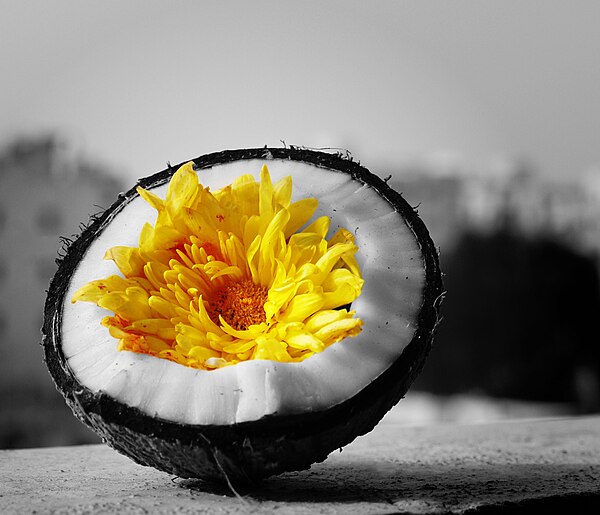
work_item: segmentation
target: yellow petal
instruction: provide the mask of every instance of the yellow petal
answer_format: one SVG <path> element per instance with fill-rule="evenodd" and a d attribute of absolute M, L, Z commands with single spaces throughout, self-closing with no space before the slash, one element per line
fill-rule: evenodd
<path fill-rule="evenodd" d="M 257 345 L 255 340 L 246 341 L 242 340 L 237 341 L 224 347 L 223 346 L 223 350 L 228 353 L 235 354 L 243 353 L 253 348 Z"/>
<path fill-rule="evenodd" d="M 290 204 L 292 192 L 292 180 L 291 176 L 286 176 L 277 182 L 274 186 L 274 202 L 284 208 L 288 208 Z"/>
<path fill-rule="evenodd" d="M 278 212 L 272 219 L 268 225 L 263 237 L 261 245 L 261 252 L 270 252 L 280 240 L 280 236 L 283 236 L 283 229 L 289 220 L 289 212 L 285 209 Z"/>
<path fill-rule="evenodd" d="M 211 281 L 220 277 L 226 276 L 232 279 L 241 279 L 243 276 L 242 271 L 236 266 L 229 266 L 225 267 L 218 272 L 211 276 Z"/>
<path fill-rule="evenodd" d="M 269 289 L 268 294 L 268 300 L 264 305 L 266 316 L 266 321 L 269 322 L 273 316 L 277 314 L 292 298 L 296 292 L 297 286 L 292 280 L 276 287 L 274 286 Z"/>
<path fill-rule="evenodd" d="M 341 268 L 330 271 L 322 285 L 325 292 L 330 292 L 335 291 L 346 284 L 352 287 L 355 290 L 357 298 L 360 293 L 364 282 L 362 278 L 355 276 L 349 269 Z"/>
<path fill-rule="evenodd" d="M 286 342 L 292 347 L 299 349 L 306 349 L 310 350 L 314 352 L 321 352 L 325 347 L 324 343 L 318 338 L 312 334 L 307 332 L 297 332 L 286 336 Z"/>
<path fill-rule="evenodd" d="M 306 233 L 311 233 L 318 234 L 321 238 L 325 238 L 329 229 L 331 219 L 327 216 L 322 216 L 318 218 L 301 232 Z"/>
<path fill-rule="evenodd" d="M 309 293 L 307 294 L 296 295 L 290 302 L 280 318 L 281 321 L 286 322 L 303 321 L 309 316 L 313 314 L 323 306 L 324 300 L 323 295 L 318 293 Z"/>
<path fill-rule="evenodd" d="M 354 244 L 355 241 L 354 236 L 351 232 L 346 229 L 341 227 L 338 230 L 334 236 L 329 240 L 328 245 L 330 247 L 337 243 L 349 243 Z"/>
<path fill-rule="evenodd" d="M 176 326 L 178 344 L 183 345 L 187 349 L 193 346 L 202 345 L 209 348 L 208 340 L 205 332 L 199 330 L 190 325 L 181 323 Z"/>
<path fill-rule="evenodd" d="M 306 322 L 304 328 L 309 332 L 314 333 L 326 326 L 344 318 L 349 314 L 346 310 L 321 310 L 309 318 Z"/>
<path fill-rule="evenodd" d="M 249 174 L 245 174 L 235 179 L 232 185 L 232 197 L 241 214 L 247 215 L 248 217 L 259 214 L 258 197 L 259 199 L 259 184 L 255 181 L 253 176 Z"/>
<path fill-rule="evenodd" d="M 201 362 L 205 362 L 207 360 L 211 358 L 219 358 L 220 356 L 218 352 L 211 349 L 199 346 L 194 346 L 196 347 L 192 347 L 188 353 L 189 356 Z"/>
<path fill-rule="evenodd" d="M 219 238 L 213 222 L 208 220 L 208 217 L 202 212 L 198 210 L 190 208 L 184 208 L 180 215 L 183 222 L 187 229 L 186 232 L 191 235 L 195 236 L 199 241 L 215 241 Z"/>
<path fill-rule="evenodd" d="M 294 276 L 294 281 L 299 282 L 306 279 L 319 274 L 320 270 L 315 264 L 311 263 L 306 263 L 300 267 Z"/>
<path fill-rule="evenodd" d="M 321 283 L 326 277 L 326 276 L 332 269 L 341 257 L 343 254 L 356 252 L 357 247 L 351 244 L 338 243 L 329 248 L 325 254 L 317 261 L 316 265 L 321 270 L 320 279 Z"/>
<path fill-rule="evenodd" d="M 224 334 L 224 333 L 220 327 L 212 321 L 206 310 L 203 300 L 201 297 L 198 301 L 198 306 L 196 307 L 192 301 L 190 304 L 190 313 L 188 317 L 189 322 L 197 329 L 206 333 L 208 339 L 211 339 L 211 334 L 213 335 L 212 339 L 221 340 Z"/>
<path fill-rule="evenodd" d="M 258 215 L 249 217 L 244 225 L 243 232 L 243 243 L 246 248 L 249 248 L 252 243 L 256 238 L 258 236 L 260 236 L 261 219 Z"/>
<path fill-rule="evenodd" d="M 122 292 L 129 286 L 133 284 L 119 276 L 113 275 L 105 279 L 97 280 L 91 282 L 83 286 L 76 291 L 72 298 L 72 302 L 84 301 L 97 303 L 102 297 L 112 292 Z"/>
<path fill-rule="evenodd" d="M 353 287 L 346 283 L 343 284 L 343 285 L 333 292 L 323 292 L 323 300 L 322 309 L 332 309 L 352 303 L 356 298 L 356 291 Z"/>
<path fill-rule="evenodd" d="M 259 335 L 267 330 L 267 326 L 266 323 L 257 324 L 251 325 L 245 330 L 238 330 L 234 328 L 229 324 L 225 321 L 221 315 L 219 315 L 219 319 L 222 330 L 226 333 L 237 338 L 244 340 L 250 340 L 254 339 Z"/>
<path fill-rule="evenodd" d="M 333 322 L 325 326 L 315 333 L 315 337 L 322 341 L 327 345 L 330 345 L 345 338 L 356 335 L 361 331 L 362 321 L 356 318 L 343 318 L 343 319 Z"/>
<path fill-rule="evenodd" d="M 286 239 L 287 239 L 295 233 L 310 220 L 318 206 L 318 201 L 313 198 L 306 198 L 293 203 L 289 206 L 288 210 L 290 214 L 290 219 L 287 224 L 284 231 Z"/>
<path fill-rule="evenodd" d="M 265 337 L 257 339 L 256 349 L 253 356 L 254 359 L 275 360 L 273 361 L 288 362 L 292 360 L 287 350 L 287 345 L 283 342 L 277 340 L 273 338 Z"/>
<path fill-rule="evenodd" d="M 269 224 L 261 241 L 259 267 L 259 284 L 270 288 L 273 281 L 274 272 L 276 269 L 276 256 L 282 251 L 285 244 L 285 238 L 283 232 L 283 228 L 289 219 L 289 213 L 285 210 L 280 210 L 273 218 Z"/>
<path fill-rule="evenodd" d="M 111 311 L 122 316 L 119 312 L 122 306 L 124 306 L 128 301 L 126 295 L 122 292 L 113 292 L 103 295 L 98 301 L 98 306 Z M 131 320 L 129 317 L 127 320 Z"/>
<path fill-rule="evenodd" d="M 271 217 L 273 213 L 273 187 L 268 169 L 266 165 L 263 165 L 260 172 L 261 180 L 259 190 L 259 213 L 261 218 L 268 221 Z"/>
<path fill-rule="evenodd" d="M 176 316 L 176 312 L 172 303 L 167 301 L 163 297 L 159 296 L 151 296 L 148 301 L 150 307 L 158 314 L 166 319 L 170 319 Z"/>
<path fill-rule="evenodd" d="M 333 266 L 343 266 L 349 269 L 354 275 L 358 277 L 362 277 L 359 265 L 354 255 L 344 254 L 341 258 L 341 262 Z"/>
<path fill-rule="evenodd" d="M 259 256 L 259 251 L 261 243 L 261 236 L 258 234 L 254 240 L 248 248 L 246 255 L 249 269 L 251 274 L 251 277 L 254 282 L 258 284 L 259 280 L 258 266 L 257 259 L 254 259 Z"/>
<path fill-rule="evenodd" d="M 104 296 L 98 301 L 98 305 L 103 308 L 110 310 L 127 320 L 133 322 L 133 321 L 152 317 L 152 312 L 148 304 L 148 293 L 141 288 L 133 287 L 125 289 L 125 292 L 113 293 Z"/>
<path fill-rule="evenodd" d="M 139 276 L 143 275 L 143 271 L 145 262 L 140 255 L 139 249 L 134 247 L 116 246 L 109 249 L 106 253 L 104 259 L 109 259 L 113 260 L 121 272 L 127 277 Z"/>
<path fill-rule="evenodd" d="M 153 242 L 154 228 L 151 224 L 146 222 L 140 231 L 140 235 L 138 239 L 138 245 L 141 251 L 149 251 L 153 250 L 152 243 Z"/>
<path fill-rule="evenodd" d="M 188 162 L 180 167 L 171 178 L 166 196 L 165 203 L 167 209 L 172 218 L 184 207 L 191 207 L 193 201 L 196 195 L 198 188 L 198 177 L 193 167 L 193 162 Z"/>
<path fill-rule="evenodd" d="M 170 345 L 166 342 L 159 338 L 151 335 L 140 335 L 127 333 L 119 342 L 118 350 L 127 350 L 140 353 L 144 353 L 157 356 L 166 351 L 170 351 L 171 349 Z M 110 328 L 111 336 L 114 328 Z"/>
<path fill-rule="evenodd" d="M 153 261 L 146 264 L 144 268 L 144 273 L 153 286 L 156 290 L 160 290 L 160 288 L 166 285 L 164 275 L 169 269 L 168 267 L 156 261 Z"/>
<path fill-rule="evenodd" d="M 154 227 L 154 229 L 150 243 L 152 250 L 157 249 L 175 249 L 179 244 L 187 239 L 186 235 L 175 228 L 171 226 L 161 226 L 163 225 Z"/>
<path fill-rule="evenodd" d="M 153 193 L 140 187 L 137 187 L 136 190 L 141 197 L 153 208 L 158 211 L 162 211 L 164 208 L 164 203 L 162 199 Z"/>
<path fill-rule="evenodd" d="M 134 331 L 139 332 L 150 334 L 158 334 L 160 330 L 167 329 L 173 329 L 172 323 L 168 320 L 160 318 L 150 318 L 146 319 L 142 319 L 134 321 L 129 327 Z"/>

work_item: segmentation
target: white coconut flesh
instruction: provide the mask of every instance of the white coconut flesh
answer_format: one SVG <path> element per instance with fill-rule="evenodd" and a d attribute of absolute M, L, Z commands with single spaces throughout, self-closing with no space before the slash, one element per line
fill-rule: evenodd
<path fill-rule="evenodd" d="M 214 190 L 230 184 L 239 175 L 251 173 L 258 182 L 262 165 L 267 163 L 273 182 L 289 175 L 293 177 L 293 201 L 308 197 L 317 197 L 320 206 L 314 216 L 328 215 L 332 221 L 328 238 L 341 226 L 354 233 L 358 250 L 356 256 L 364 278 L 362 293 L 351 305 L 364 324 L 360 334 L 334 344 L 302 362 L 285 363 L 262 360 L 250 360 L 231 366 L 209 371 L 195 369 L 153 356 L 117 350 L 117 342 L 100 323 L 102 317 L 113 314 L 88 302 L 70 303 L 74 292 L 88 282 L 119 273 L 114 262 L 102 259 L 107 249 L 116 245 L 136 246 L 142 226 L 147 222 L 154 224 L 157 212 L 138 196 L 132 199 L 112 220 L 92 243 L 73 274 L 65 297 L 62 325 L 62 350 L 70 368 L 79 382 L 93 392 L 104 392 L 123 404 L 137 408 L 146 414 L 177 423 L 226 425 L 259 420 L 264 416 L 302 413 L 327 409 L 354 396 L 384 372 L 400 355 L 413 337 L 416 329 L 416 319 L 422 302 L 425 277 L 423 257 L 416 237 L 401 215 L 374 189 L 355 180 L 348 174 L 303 162 L 276 159 L 272 160 L 239 160 L 198 171 L 200 182 Z M 164 199 L 167 188 L 166 184 L 154 187 L 151 191 Z"/>

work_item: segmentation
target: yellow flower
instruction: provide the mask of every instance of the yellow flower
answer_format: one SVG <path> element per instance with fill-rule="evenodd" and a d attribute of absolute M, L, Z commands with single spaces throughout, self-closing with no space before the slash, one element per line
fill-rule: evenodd
<path fill-rule="evenodd" d="M 362 323 L 348 307 L 360 294 L 363 282 L 354 254 L 358 251 L 351 233 L 342 228 L 327 241 L 330 218 L 322 215 L 307 226 L 317 207 L 317 200 L 311 197 L 291 203 L 292 179 L 287 177 L 273 184 L 267 167 L 263 165 L 259 184 L 250 174 L 241 176 L 223 189 L 213 192 L 199 184 L 197 174 L 191 162 L 180 167 L 172 177 L 164 200 L 149 191 L 138 188 L 139 195 L 158 212 L 155 225 L 145 224 L 140 234 L 138 247 L 117 246 L 108 250 L 104 258 L 113 260 L 123 275 L 115 275 L 88 283 L 76 292 L 71 301 L 88 301 L 115 313 L 101 320 L 112 336 L 119 340 L 118 349 L 150 354 L 198 369 L 213 369 L 251 359 L 264 359 L 284 362 L 301 361 L 337 342 L 360 332 Z"/>

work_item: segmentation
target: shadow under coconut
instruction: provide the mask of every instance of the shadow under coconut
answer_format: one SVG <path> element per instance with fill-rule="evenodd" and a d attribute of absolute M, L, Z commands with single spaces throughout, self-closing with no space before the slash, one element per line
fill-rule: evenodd
<path fill-rule="evenodd" d="M 265 503 L 384 503 L 401 506 L 457 507 L 480 506 L 485 512 L 493 513 L 492 505 L 524 509 L 562 506 L 600 507 L 600 494 L 573 496 L 574 485 L 580 482 L 582 492 L 586 491 L 584 484 L 600 476 L 600 466 L 587 464 L 539 464 L 440 462 L 430 464 L 422 462 L 404 463 L 389 460 L 373 463 L 359 461 L 340 464 L 332 463 L 315 464 L 311 470 L 284 474 L 266 480 L 258 486 L 250 487 L 236 486 L 234 491 L 225 484 L 208 483 L 201 480 L 178 480 L 179 487 L 222 496 L 239 497 L 241 501 Z"/>

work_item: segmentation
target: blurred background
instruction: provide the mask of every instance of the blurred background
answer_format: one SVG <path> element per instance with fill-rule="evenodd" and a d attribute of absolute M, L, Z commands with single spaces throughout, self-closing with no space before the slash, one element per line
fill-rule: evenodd
<path fill-rule="evenodd" d="M 600 5 L 593 0 L 416 1 L 184 1 L 0 0 L 0 61 L 3 68 L 0 101 L 0 331 L 0 449 L 97 442 L 97 438 L 72 416 L 46 371 L 39 342 L 45 293 L 60 249 L 84 224 L 142 177 L 205 153 L 232 148 L 291 145 L 348 149 L 356 159 L 392 184 L 420 213 L 439 248 L 447 292 L 436 342 L 424 370 L 406 397 L 389 416 L 406 424 L 446 421 L 486 421 L 519 417 L 578 415 L 600 411 L 600 350 L 598 337 L 600 242 Z"/>

